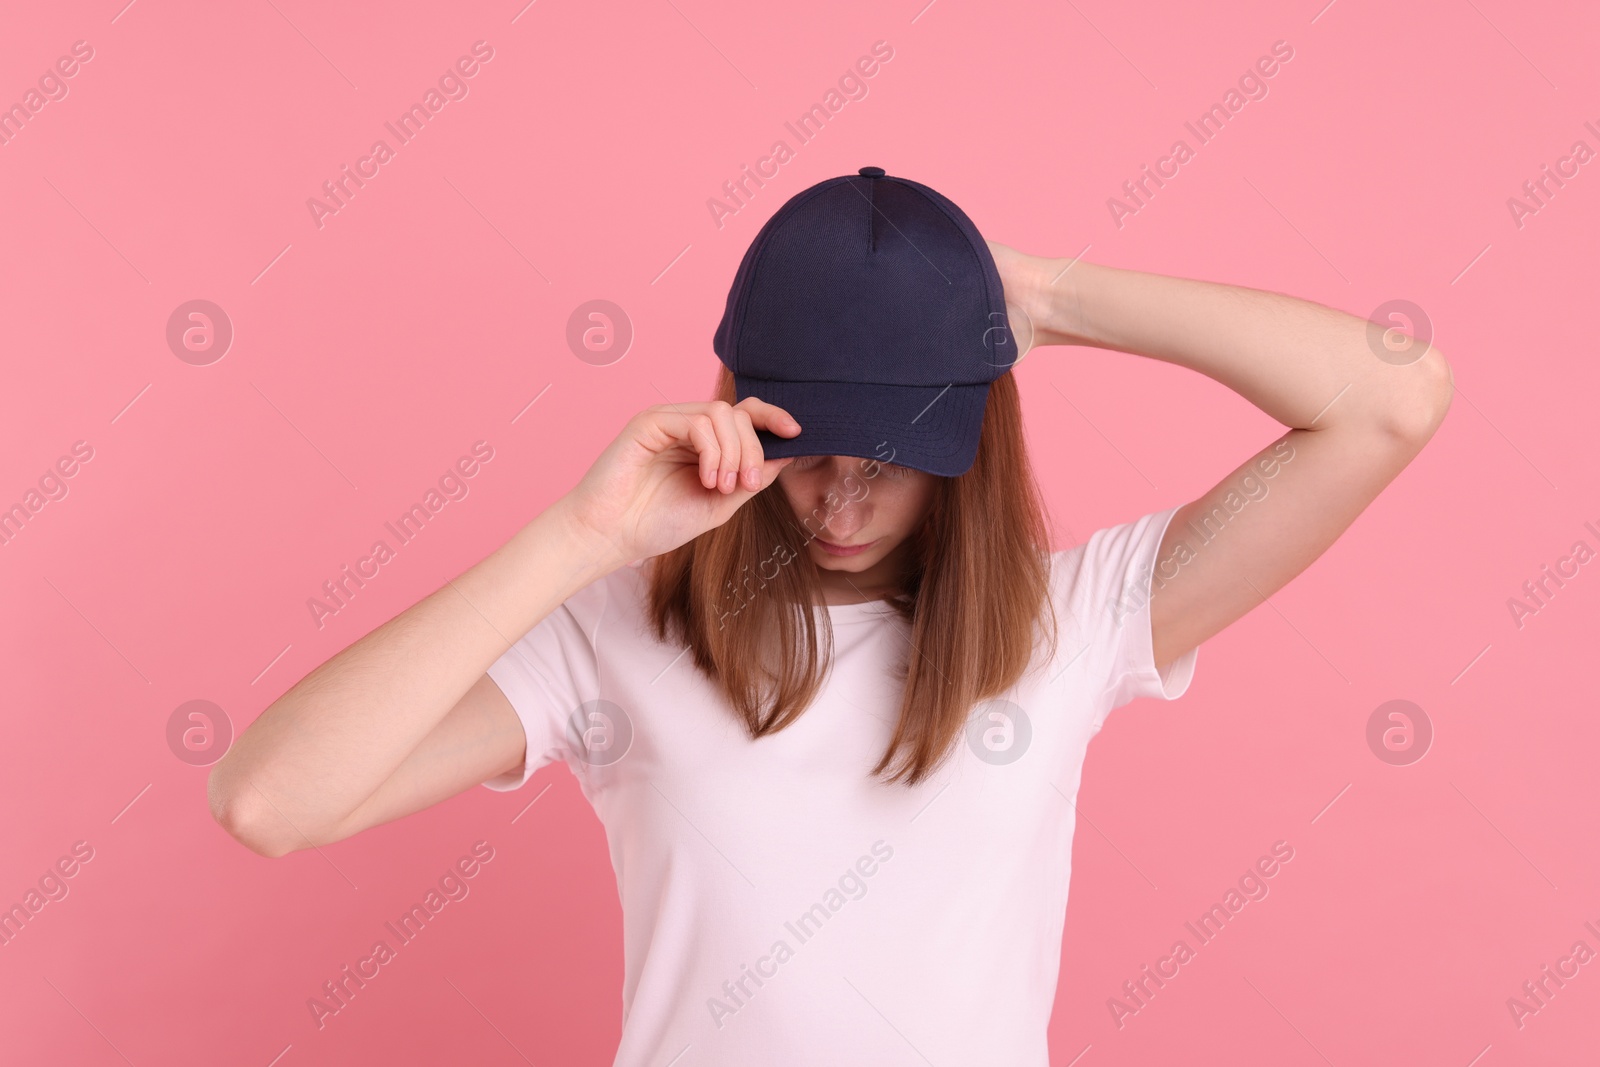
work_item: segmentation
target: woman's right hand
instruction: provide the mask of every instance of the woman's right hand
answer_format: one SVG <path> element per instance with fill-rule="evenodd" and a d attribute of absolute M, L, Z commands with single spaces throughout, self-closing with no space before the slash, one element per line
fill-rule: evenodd
<path fill-rule="evenodd" d="M 800 432 L 800 426 L 785 410 L 750 396 L 735 406 L 719 400 L 652 406 L 634 416 L 562 501 L 580 531 L 604 539 L 616 553 L 617 565 L 667 552 L 724 523 L 756 493 L 766 488 L 793 459 L 765 460 L 755 431 L 758 427 L 788 438 Z"/>

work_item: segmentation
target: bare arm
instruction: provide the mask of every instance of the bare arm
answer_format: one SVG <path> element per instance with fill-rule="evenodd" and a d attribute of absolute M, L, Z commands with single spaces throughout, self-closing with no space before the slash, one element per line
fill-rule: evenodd
<path fill-rule="evenodd" d="M 653 407 L 633 417 L 576 486 L 484 560 L 319 666 L 262 712 L 211 772 L 208 791 L 213 816 L 235 837 L 257 853 L 274 856 L 342 839 L 362 829 L 412 813 L 522 764 L 527 740 L 520 719 L 486 671 L 496 659 L 572 594 L 625 563 L 665 552 L 724 522 L 791 461 L 763 459 L 754 426 L 793 436 L 800 428 L 783 410 L 751 398 L 736 406 L 714 401 Z"/>
<path fill-rule="evenodd" d="M 1414 360 L 1403 365 L 1379 358 L 1368 343 L 1368 320 L 1314 302 L 1265 291 L 1057 259 L 1033 257 L 990 242 L 1011 300 L 1034 322 L 1034 345 L 1069 344 L 1120 350 L 1188 367 L 1234 390 L 1290 430 L 1177 512 L 1162 541 L 1151 603 L 1155 661 L 1162 668 L 1245 614 L 1317 559 L 1420 451 L 1444 419 L 1453 389 L 1449 367 L 1439 350 L 1417 343 Z"/>
<path fill-rule="evenodd" d="M 209 794 L 214 816 L 238 839 L 257 852 L 272 856 L 341 839 L 366 827 L 418 810 L 517 765 L 524 752 L 525 734 L 513 710 L 485 671 L 512 643 L 578 589 L 612 569 L 592 542 L 579 536 L 559 501 L 474 567 L 317 667 L 264 711 L 210 773 Z"/>

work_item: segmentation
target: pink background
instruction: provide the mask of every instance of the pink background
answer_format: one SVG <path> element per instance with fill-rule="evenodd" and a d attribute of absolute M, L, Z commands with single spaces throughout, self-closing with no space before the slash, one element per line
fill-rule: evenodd
<path fill-rule="evenodd" d="M 1116 713 L 1090 750 L 1051 1047 L 1056 1064 L 1259 1063 L 1567 1064 L 1595 1046 L 1600 964 L 1590 963 L 1519 1029 L 1505 1002 L 1600 923 L 1592 656 L 1600 567 L 1592 563 L 1519 630 L 1506 601 L 1600 523 L 1592 312 L 1600 179 L 1591 163 L 1519 228 L 1506 201 L 1600 125 L 1596 10 L 1576 3 L 1119 4 L 821 3 L 460 4 L 340 10 L 299 0 L 230 5 L 115 0 L 19 8 L 0 37 L 0 104 L 19 99 L 79 39 L 95 54 L 0 152 L 5 389 L 0 394 L 0 505 L 18 501 L 77 440 L 94 455 L 0 552 L 6 735 L 0 753 L 0 904 L 18 900 L 78 840 L 94 855 L 0 955 L 0 1060 L 82 1064 L 609 1063 L 620 1031 L 620 914 L 601 830 L 564 767 L 509 795 L 480 789 L 350 841 L 270 862 L 232 842 L 207 813 L 204 769 L 176 759 L 165 730 L 179 704 L 213 700 L 239 730 L 306 672 L 488 553 L 572 484 L 631 413 L 665 398 L 704 398 L 717 365 L 709 343 L 740 255 L 771 211 L 808 184 L 871 164 L 930 184 L 963 206 L 986 236 L 1035 252 L 1288 292 L 1365 316 L 1391 298 L 1422 306 L 1460 387 L 1451 414 L 1429 448 L 1310 571 L 1203 649 L 1193 690 L 1174 706 L 1145 701 Z M 1050 347 L 1019 367 L 1033 444 L 1063 541 L 1195 497 L 1281 430 L 1244 401 L 1199 375 L 1120 353 Z M 495 849 L 470 890 L 320 1031 L 305 1004 L 477 840 Z M 1296 849 L 1270 889 L 1120 1030 L 1105 1005 L 1279 839 Z M 320 630 L 305 604 L 480 439 L 495 456 L 429 527 Z M 453 100 L 320 230 L 305 205 L 479 39 L 495 52 Z M 1119 229 L 1105 203 L 1176 139 L 1279 39 L 1295 52 L 1227 127 Z M 1422 706 L 1437 735 L 1420 762 L 1392 767 L 1367 748 L 1366 722 L 1378 704 L 1401 697 Z M 568 315 L 593 298 L 620 304 L 637 333 L 624 357 L 603 367 L 578 359 L 565 342 Z M 168 316 L 193 298 L 224 308 L 236 334 L 223 359 L 192 366 L 166 345 Z M 784 129 L 880 39 L 895 53 L 809 145 Z M 706 202 L 781 137 L 796 156 L 719 230 Z"/>

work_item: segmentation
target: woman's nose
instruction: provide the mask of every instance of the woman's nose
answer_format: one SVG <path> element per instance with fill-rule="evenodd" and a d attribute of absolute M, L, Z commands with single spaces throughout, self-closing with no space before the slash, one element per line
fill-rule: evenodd
<path fill-rule="evenodd" d="M 864 482 L 860 467 L 861 461 L 852 457 L 833 457 L 829 463 L 822 468 L 824 476 L 821 480 L 820 493 L 824 496 L 831 492 L 843 500 L 857 500 L 864 496 Z"/>

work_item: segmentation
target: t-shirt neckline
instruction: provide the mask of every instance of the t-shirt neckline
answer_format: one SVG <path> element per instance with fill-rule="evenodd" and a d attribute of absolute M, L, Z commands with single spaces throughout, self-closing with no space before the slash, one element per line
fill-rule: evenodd
<path fill-rule="evenodd" d="M 865 622 L 898 615 L 897 610 L 886 601 L 880 599 L 863 601 L 849 604 L 825 604 L 831 621 L 834 625 L 850 622 Z"/>

